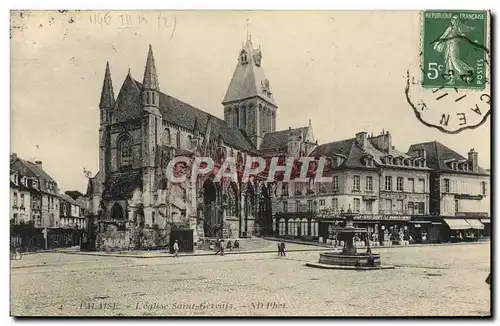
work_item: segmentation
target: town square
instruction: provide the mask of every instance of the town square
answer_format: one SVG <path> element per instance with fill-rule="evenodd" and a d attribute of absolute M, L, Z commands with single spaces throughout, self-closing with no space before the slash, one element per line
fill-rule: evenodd
<path fill-rule="evenodd" d="M 493 232 L 490 132 L 489 11 L 328 12 L 292 12 L 65 11 L 11 11 L 12 82 L 10 176 L 11 315 L 24 316 L 490 316 L 490 242 Z M 398 60 L 389 59 L 394 46 L 401 50 Z M 372 57 L 365 56 L 369 44 Z"/>
<path fill-rule="evenodd" d="M 194 256 L 182 256 L 177 260 L 166 255 L 156 258 L 127 258 L 57 253 L 44 253 L 28 255 L 21 260 L 13 262 L 11 275 L 12 289 L 11 313 L 15 315 L 36 316 L 240 316 L 244 315 L 269 316 L 488 316 L 490 312 L 490 289 L 484 281 L 489 272 L 490 260 L 489 243 L 379 249 L 386 263 L 396 265 L 395 270 L 365 271 L 351 271 L 316 269 L 304 266 L 308 262 L 317 260 L 319 252 L 325 248 L 288 244 L 289 250 L 286 257 L 277 257 L 277 252 Z M 452 306 L 442 303 L 452 301 Z"/>

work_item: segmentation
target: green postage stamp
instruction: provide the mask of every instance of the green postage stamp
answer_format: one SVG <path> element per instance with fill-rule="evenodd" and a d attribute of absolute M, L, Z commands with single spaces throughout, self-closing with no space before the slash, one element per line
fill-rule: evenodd
<path fill-rule="evenodd" d="M 422 67 L 423 74 L 422 79 L 422 86 L 428 88 L 437 88 L 474 89 L 483 90 L 486 84 L 487 60 L 487 34 L 489 11 L 422 11 L 423 34 L 422 39 L 422 54 L 423 58 Z"/>

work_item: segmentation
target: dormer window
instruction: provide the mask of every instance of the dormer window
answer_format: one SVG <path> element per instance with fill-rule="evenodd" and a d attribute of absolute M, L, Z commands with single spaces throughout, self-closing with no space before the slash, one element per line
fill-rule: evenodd
<path fill-rule="evenodd" d="M 420 162 L 419 161 L 415 161 L 415 167 L 420 167 Z"/>
<path fill-rule="evenodd" d="M 13 183 L 17 185 L 18 183 L 18 174 L 16 173 L 12 175 L 12 179 Z"/>
<path fill-rule="evenodd" d="M 247 64 L 248 62 L 248 56 L 246 51 L 242 50 L 240 54 L 240 59 L 242 64 Z"/>
<path fill-rule="evenodd" d="M 33 179 L 32 185 L 34 188 L 38 188 L 38 180 L 37 179 Z"/>

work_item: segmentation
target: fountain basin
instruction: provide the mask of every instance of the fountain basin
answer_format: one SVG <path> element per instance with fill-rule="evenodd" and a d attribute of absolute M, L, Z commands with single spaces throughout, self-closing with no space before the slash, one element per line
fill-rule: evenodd
<path fill-rule="evenodd" d="M 340 253 L 332 252 L 329 252 L 320 254 L 319 263 L 322 264 L 344 266 L 368 266 L 368 262 L 369 254 L 365 253 L 358 253 L 354 255 L 348 255 Z M 381 265 L 380 260 L 380 254 L 371 254 L 374 260 L 374 264 L 370 267 L 378 267 Z"/>

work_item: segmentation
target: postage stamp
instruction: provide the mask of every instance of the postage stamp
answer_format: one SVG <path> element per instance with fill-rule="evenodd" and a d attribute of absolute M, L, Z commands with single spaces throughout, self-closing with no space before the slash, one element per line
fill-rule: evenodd
<path fill-rule="evenodd" d="M 431 88 L 440 87 L 445 87 L 461 89 L 484 89 L 486 82 L 486 54 L 484 50 L 487 43 L 487 31 L 489 12 L 485 11 L 423 11 L 422 16 L 422 33 L 423 71 L 422 86 Z"/>

